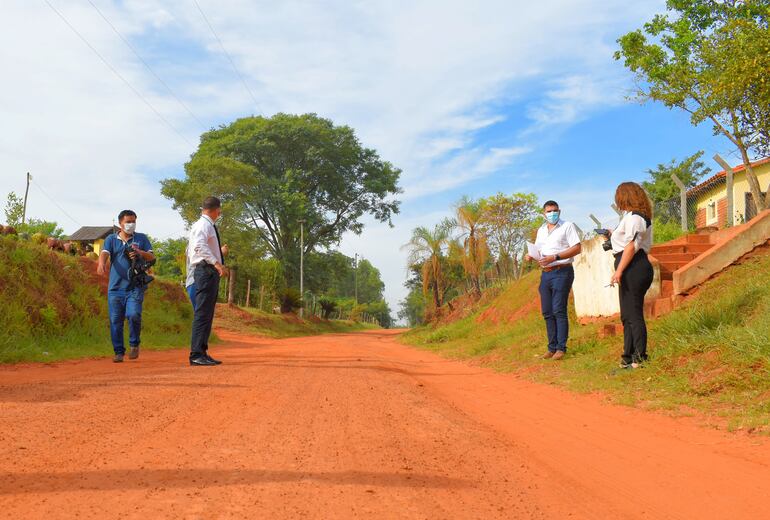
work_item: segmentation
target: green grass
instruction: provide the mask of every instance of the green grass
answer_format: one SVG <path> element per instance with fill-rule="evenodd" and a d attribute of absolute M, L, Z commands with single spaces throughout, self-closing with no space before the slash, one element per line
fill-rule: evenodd
<path fill-rule="evenodd" d="M 0 308 L 0 364 L 33 361 L 52 361 L 76 358 L 112 356 L 107 305 L 106 279 L 95 276 L 95 262 L 49 251 L 45 246 L 7 237 L 0 236 L 0 295 L 3 303 Z M 189 344 L 192 309 L 184 291 L 178 284 L 159 279 L 150 285 L 145 296 L 142 320 L 142 349 L 155 350 L 184 347 Z M 215 326 L 277 338 L 357 331 L 376 327 L 372 325 L 346 321 L 300 320 L 296 318 L 268 314 L 253 310 L 246 311 L 218 306 Z"/>
<path fill-rule="evenodd" d="M 706 284 L 681 307 L 661 319 L 648 321 L 650 361 L 645 368 L 633 372 L 617 369 L 623 337 L 599 338 L 599 324 L 577 325 L 572 307 L 569 355 L 558 364 L 538 359 L 544 351 L 545 328 L 538 309 L 530 304 L 535 297 L 538 280 L 536 272 L 513 284 L 494 301 L 465 318 L 446 325 L 420 327 L 401 336 L 403 342 L 459 359 L 473 358 L 500 371 L 517 371 L 536 381 L 561 385 L 578 392 L 599 392 L 615 403 L 667 411 L 679 415 L 695 414 L 716 426 L 770 433 L 770 287 L 766 275 L 770 270 L 770 256 L 758 255 L 747 259 Z M 489 317 L 517 316 L 516 321 L 493 323 Z"/>
<path fill-rule="evenodd" d="M 0 364 L 27 361 L 50 361 L 74 358 L 112 355 L 108 318 L 105 280 L 95 277 L 95 262 L 51 252 L 44 246 L 19 240 L 14 237 L 0 237 L 0 293 L 3 303 L 0 309 Z M 148 349 L 161 349 L 183 346 L 189 341 L 189 324 L 192 316 L 190 306 L 182 289 L 178 286 L 157 280 L 150 287 L 146 295 L 143 316 L 142 347 Z"/>
<path fill-rule="evenodd" d="M 249 308 L 231 307 L 224 305 L 218 305 L 215 326 L 238 332 L 277 338 L 308 336 L 332 333 L 341 333 L 375 329 L 379 329 L 379 326 L 370 324 L 344 320 L 329 320 L 311 319 L 301 320 L 293 315 L 276 315 Z"/>

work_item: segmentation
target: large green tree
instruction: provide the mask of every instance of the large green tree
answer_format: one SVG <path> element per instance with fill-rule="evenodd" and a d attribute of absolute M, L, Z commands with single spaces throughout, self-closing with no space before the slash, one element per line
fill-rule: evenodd
<path fill-rule="evenodd" d="M 298 115 L 278 114 L 272 117 L 248 117 L 203 134 L 199 148 L 185 166 L 185 178 L 162 180 L 162 192 L 189 223 L 196 218 L 201 200 L 208 194 L 222 198 L 225 218 L 231 225 L 250 230 L 263 242 L 268 253 L 282 263 L 288 285 L 295 285 L 298 278 L 300 238 L 300 219 L 305 221 L 304 252 L 308 253 L 337 244 L 344 232 L 360 233 L 364 226 L 361 218 L 368 214 L 377 221 L 390 223 L 393 214 L 398 213 L 399 203 L 396 199 L 400 170 L 381 158 L 376 151 L 363 146 L 350 127 L 333 125 L 332 121 L 310 114 Z"/>
<path fill-rule="evenodd" d="M 519 258 L 522 254 L 526 243 L 535 228 L 541 224 L 540 208 L 536 195 L 529 193 L 515 193 L 509 196 L 501 193 L 496 194 L 481 200 L 483 226 L 489 239 L 489 245 L 492 252 L 497 258 L 497 268 L 505 278 L 518 277 L 521 273 Z"/>
<path fill-rule="evenodd" d="M 738 150 L 745 166 L 751 192 L 759 208 L 770 207 L 770 193 L 763 198 L 758 180 L 751 164 L 751 155 L 765 155 L 770 153 L 770 130 L 767 125 L 770 120 L 770 83 L 767 79 L 767 72 L 770 68 L 770 3 L 766 0 L 667 0 L 667 14 L 656 16 L 641 29 L 630 32 L 619 39 L 620 50 L 614 55 L 637 75 L 637 99 L 657 101 L 670 108 L 677 108 L 689 113 L 694 126 L 708 120 L 713 126 L 714 132 L 727 138 Z"/>
<path fill-rule="evenodd" d="M 700 151 L 680 161 L 673 159 L 667 164 L 658 164 L 656 168 L 646 170 L 651 180 L 643 181 L 642 185 L 654 203 L 666 202 L 681 195 L 679 189 L 671 177 L 674 173 L 686 187 L 690 188 L 696 185 L 700 179 L 711 172 L 701 159 L 704 153 Z"/>

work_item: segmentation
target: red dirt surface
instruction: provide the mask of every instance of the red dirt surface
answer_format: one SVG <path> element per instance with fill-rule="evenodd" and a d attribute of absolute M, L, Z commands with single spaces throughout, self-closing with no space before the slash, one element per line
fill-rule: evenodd
<path fill-rule="evenodd" d="M 248 337 L 219 332 L 226 342 L 211 349 L 225 364 L 212 368 L 186 367 L 186 351 L 144 352 L 139 360 L 116 365 L 106 359 L 0 367 L 0 518 L 54 518 L 203 518 L 369 518 L 644 519 L 770 518 L 770 444 L 763 439 L 699 428 L 692 419 L 678 419 L 603 403 L 594 396 L 576 395 L 398 345 L 394 332 L 375 332 L 282 340 Z"/>

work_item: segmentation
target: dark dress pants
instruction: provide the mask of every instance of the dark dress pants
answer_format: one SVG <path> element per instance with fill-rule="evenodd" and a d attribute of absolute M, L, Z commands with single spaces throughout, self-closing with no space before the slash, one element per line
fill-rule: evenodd
<path fill-rule="evenodd" d="M 206 354 L 208 347 L 219 289 L 220 275 L 211 264 L 201 263 L 195 266 L 194 275 L 195 289 L 196 287 L 190 358 L 195 358 Z"/>
<path fill-rule="evenodd" d="M 574 268 L 570 265 L 557 269 L 542 273 L 539 289 L 541 304 L 541 310 L 545 321 L 548 339 L 548 350 L 552 352 L 561 351 L 566 352 L 569 333 L 568 306 L 569 296 L 574 279 Z"/>
<path fill-rule="evenodd" d="M 625 270 L 620 280 L 619 295 L 621 318 L 624 328 L 624 351 L 622 357 L 624 363 L 641 362 L 647 360 L 647 330 L 644 315 L 644 298 L 653 281 L 653 268 L 644 250 L 639 250 Z M 615 256 L 615 268 L 619 265 L 622 253 Z"/>

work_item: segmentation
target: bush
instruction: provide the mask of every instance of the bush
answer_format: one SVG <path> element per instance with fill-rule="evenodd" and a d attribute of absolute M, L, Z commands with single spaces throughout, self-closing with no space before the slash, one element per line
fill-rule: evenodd
<path fill-rule="evenodd" d="M 279 295 L 280 309 L 282 313 L 289 313 L 301 308 L 301 297 L 299 291 L 293 288 L 289 288 L 282 291 Z"/>
<path fill-rule="evenodd" d="M 681 223 L 672 220 L 666 221 L 657 217 L 654 219 L 653 232 L 654 242 L 657 244 L 667 242 L 683 235 L 684 233 L 681 228 Z"/>
<path fill-rule="evenodd" d="M 328 299 L 322 299 L 318 302 L 322 310 L 322 317 L 325 319 L 329 319 L 331 315 L 337 308 L 337 304 L 335 301 Z"/>

